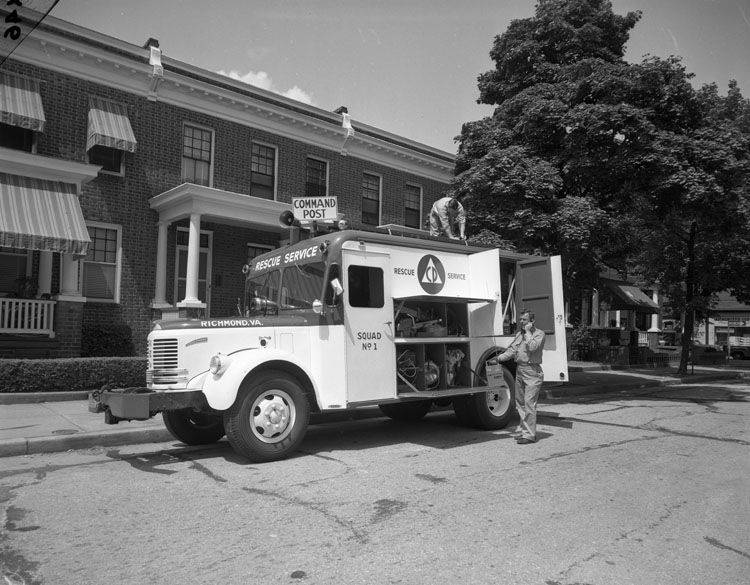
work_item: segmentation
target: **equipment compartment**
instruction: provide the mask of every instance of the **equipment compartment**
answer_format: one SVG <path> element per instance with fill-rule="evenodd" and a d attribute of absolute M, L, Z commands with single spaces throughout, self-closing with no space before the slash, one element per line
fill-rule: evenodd
<path fill-rule="evenodd" d="M 469 351 L 468 310 L 465 302 L 440 302 L 418 299 L 398 300 L 395 312 L 398 384 L 397 389 L 399 393 L 447 390 L 456 387 L 471 386 L 470 356 Z"/>

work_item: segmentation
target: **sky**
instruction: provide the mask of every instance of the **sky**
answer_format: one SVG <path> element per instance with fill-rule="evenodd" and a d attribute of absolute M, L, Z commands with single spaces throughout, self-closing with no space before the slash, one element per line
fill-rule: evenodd
<path fill-rule="evenodd" d="M 210 71 L 218 72 L 329 111 L 346 105 L 355 125 L 358 121 L 453 154 L 458 149 L 454 139 L 460 132 L 463 123 L 480 119 L 492 113 L 492 106 L 477 104 L 477 76 L 495 67 L 489 55 L 495 36 L 503 34 L 511 20 L 532 17 L 537 2 L 530 0 L 60 0 L 51 15 L 140 46 L 150 37 L 158 39 L 164 55 Z M 695 73 L 694 86 L 715 82 L 724 96 L 730 79 L 736 79 L 744 97 L 750 97 L 750 0 L 611 0 L 616 15 L 640 9 L 644 16 L 631 33 L 625 57 L 630 62 L 640 62 L 645 54 L 663 57 L 680 55 L 688 72 Z"/>

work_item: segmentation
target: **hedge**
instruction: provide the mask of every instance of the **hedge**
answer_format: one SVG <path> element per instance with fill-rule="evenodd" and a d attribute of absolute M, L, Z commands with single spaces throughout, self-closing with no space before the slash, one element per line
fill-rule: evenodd
<path fill-rule="evenodd" d="M 126 387 L 145 386 L 147 362 L 146 357 L 93 357 L 87 358 L 42 359 L 0 359 L 0 393 L 11 393 L 77 391 L 91 391 L 106 385 L 113 387 Z"/>

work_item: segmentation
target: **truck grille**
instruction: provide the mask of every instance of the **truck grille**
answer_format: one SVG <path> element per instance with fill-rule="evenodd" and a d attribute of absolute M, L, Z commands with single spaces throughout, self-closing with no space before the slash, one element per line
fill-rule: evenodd
<path fill-rule="evenodd" d="M 177 339 L 154 339 L 149 345 L 149 369 L 177 369 L 178 365 L 178 343 Z"/>
<path fill-rule="evenodd" d="M 146 375 L 146 380 L 149 387 L 153 385 L 170 385 L 185 384 L 187 381 L 187 371 L 184 369 L 178 369 L 179 362 L 178 357 L 178 343 L 177 339 L 154 339 L 149 342 L 148 353 L 148 367 Z"/>

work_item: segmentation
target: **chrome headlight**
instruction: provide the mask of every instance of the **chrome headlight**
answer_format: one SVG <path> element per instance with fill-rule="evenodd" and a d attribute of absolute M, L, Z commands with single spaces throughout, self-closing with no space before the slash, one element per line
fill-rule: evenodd
<path fill-rule="evenodd" d="M 220 353 L 218 353 L 213 355 L 210 359 L 209 366 L 209 371 L 215 375 L 220 373 L 226 364 L 227 358 L 226 356 Z"/>

